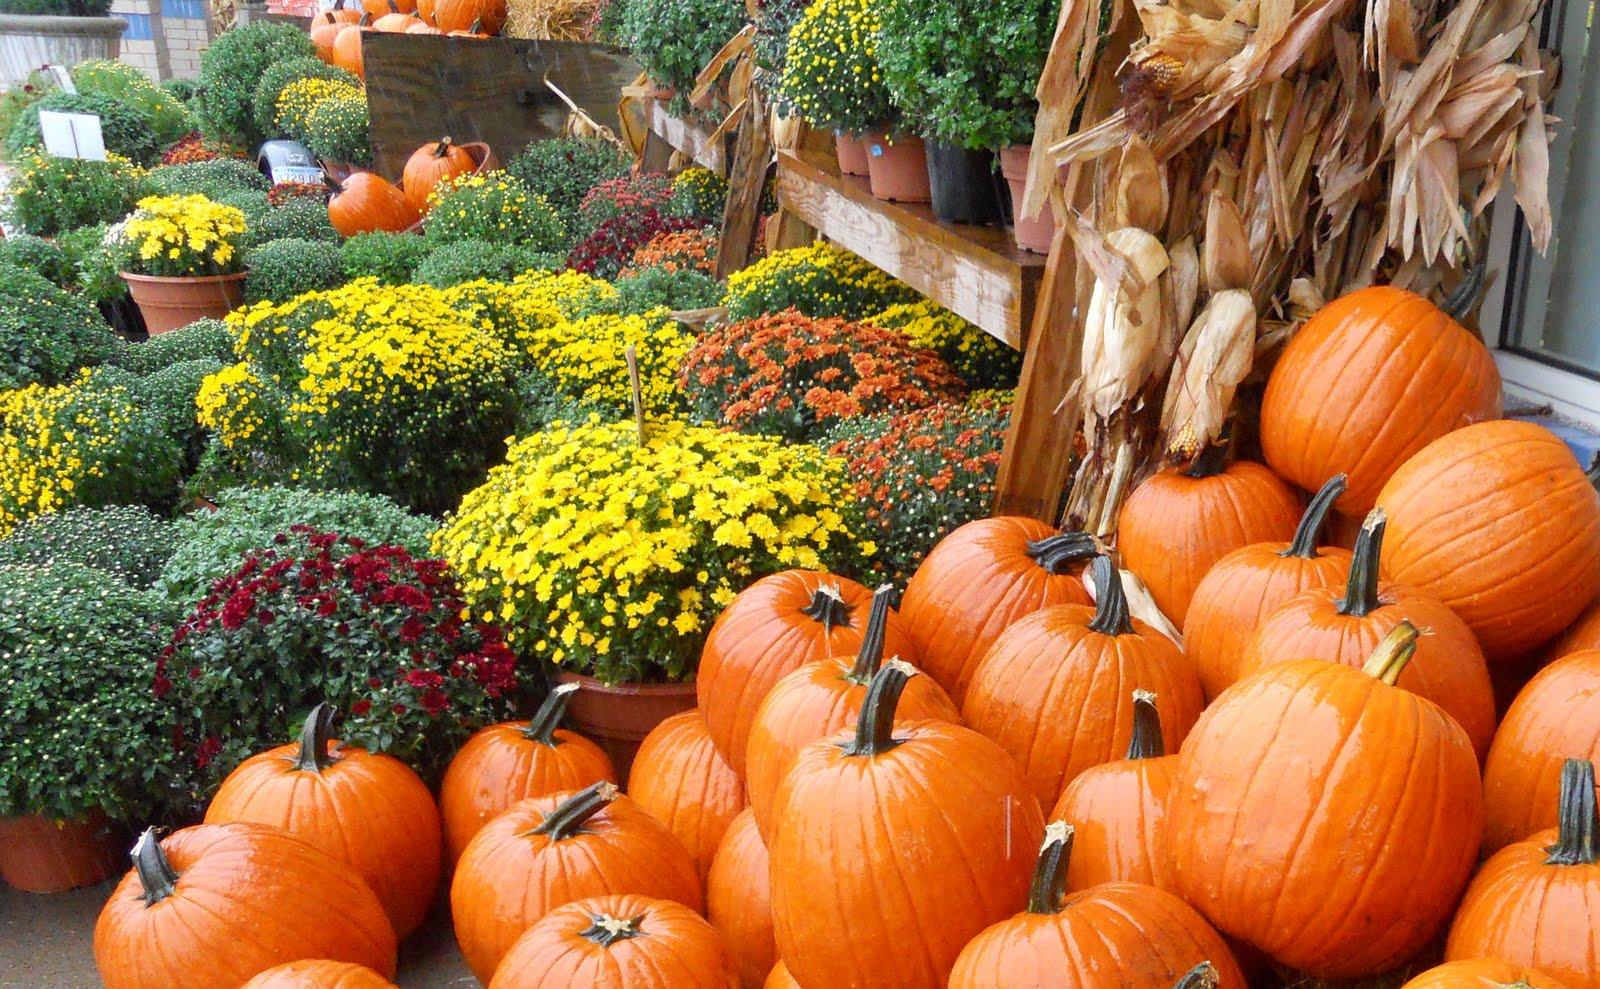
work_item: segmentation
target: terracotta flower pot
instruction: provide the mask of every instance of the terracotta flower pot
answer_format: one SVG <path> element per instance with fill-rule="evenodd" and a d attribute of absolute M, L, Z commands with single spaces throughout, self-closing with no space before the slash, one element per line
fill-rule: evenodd
<path fill-rule="evenodd" d="M 486 142 L 470 142 L 459 145 L 460 149 L 467 152 L 475 163 L 474 174 L 479 175 L 500 169 L 504 167 Z"/>
<path fill-rule="evenodd" d="M 835 131 L 835 149 L 839 168 L 842 175 L 869 176 L 869 164 L 867 148 L 862 137 L 858 135 L 850 135 L 843 132 Z"/>
<path fill-rule="evenodd" d="M 650 684 L 628 683 L 609 685 L 591 677 L 562 671 L 555 676 L 556 683 L 577 683 L 580 689 L 569 698 L 567 713 L 576 729 L 601 747 L 611 759 L 621 779 L 625 779 L 640 743 L 651 730 L 666 719 L 696 707 L 696 688 L 694 683 Z"/>
<path fill-rule="evenodd" d="M 128 285 L 132 298 L 139 305 L 150 337 L 185 326 L 204 318 L 221 318 L 243 303 L 245 272 L 219 276 L 171 277 L 149 276 L 124 272 L 120 275 Z"/>
<path fill-rule="evenodd" d="M 1026 219 L 1014 215 L 1014 236 L 1019 248 L 1036 253 L 1048 254 L 1057 227 L 1052 208 L 1047 204 L 1038 217 Z M 1016 145 L 1000 149 L 999 155 L 1002 173 L 1010 189 L 1014 214 L 1019 208 L 1025 192 L 1031 145 Z"/>
<path fill-rule="evenodd" d="M 907 135 L 893 135 L 880 131 L 862 136 L 867 150 L 869 175 L 872 194 L 882 200 L 913 203 L 926 203 L 931 201 L 931 193 L 925 146 L 921 139 Z"/>
<path fill-rule="evenodd" d="M 16 888 L 33 893 L 56 893 L 94 884 L 116 874 L 125 866 L 121 837 L 107 822 L 103 815 L 96 814 L 83 821 L 53 821 L 38 815 L 0 819 L 0 877 Z"/>

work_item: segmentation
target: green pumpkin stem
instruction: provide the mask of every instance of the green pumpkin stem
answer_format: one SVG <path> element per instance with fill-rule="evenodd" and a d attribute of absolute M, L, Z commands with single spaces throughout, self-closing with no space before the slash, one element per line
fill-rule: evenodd
<path fill-rule="evenodd" d="M 631 918 L 619 918 L 602 914 L 591 916 L 591 926 L 580 932 L 579 936 L 603 948 L 609 948 L 620 942 L 643 936 L 644 932 L 641 928 L 642 916 Z"/>
<path fill-rule="evenodd" d="M 1073 565 L 1092 558 L 1101 552 L 1100 544 L 1093 535 L 1086 532 L 1075 531 L 1056 534 L 1039 540 L 1030 541 L 1027 545 L 1027 555 L 1039 566 L 1053 575 L 1062 575 L 1070 572 Z"/>
<path fill-rule="evenodd" d="M 874 677 L 867 691 L 857 722 L 854 738 L 843 747 L 844 755 L 856 757 L 873 757 L 888 752 L 900 744 L 893 736 L 893 725 L 899 700 L 908 681 L 919 672 L 908 663 L 894 658 L 884 664 Z"/>
<path fill-rule="evenodd" d="M 1346 490 L 1348 478 L 1343 474 L 1338 474 L 1328 480 L 1310 501 L 1298 524 L 1294 537 L 1289 546 L 1277 555 L 1287 558 L 1317 559 L 1319 555 L 1317 551 L 1320 539 L 1333 505 Z"/>
<path fill-rule="evenodd" d="M 1403 620 L 1383 638 L 1362 668 L 1364 672 L 1390 686 L 1394 686 L 1414 655 L 1419 631 L 1409 620 Z"/>
<path fill-rule="evenodd" d="M 300 736 L 299 749 L 293 765 L 296 770 L 320 773 L 337 761 L 330 749 L 333 730 L 334 708 L 325 702 L 317 705 L 307 716 Z"/>
<path fill-rule="evenodd" d="M 532 833 L 545 835 L 553 841 L 560 841 L 580 833 L 583 825 L 617 798 L 620 792 L 616 785 L 602 780 L 579 791 L 555 808 Z"/>
<path fill-rule="evenodd" d="M 1441 308 L 1452 320 L 1461 321 L 1479 300 L 1485 284 L 1486 266 L 1481 259 L 1469 270 L 1464 278 L 1446 299 Z"/>
<path fill-rule="evenodd" d="M 1134 760 L 1160 758 L 1166 755 L 1162 726 L 1156 703 L 1156 694 L 1146 690 L 1138 689 L 1132 692 L 1134 717 L 1132 733 L 1126 758 Z"/>
<path fill-rule="evenodd" d="M 1382 542 L 1386 527 L 1386 515 L 1382 508 L 1374 508 L 1366 517 L 1356 541 L 1347 581 L 1346 594 L 1335 603 L 1339 614 L 1354 617 L 1364 617 L 1381 607 L 1378 591 Z"/>
<path fill-rule="evenodd" d="M 844 600 L 840 588 L 837 584 L 820 584 L 813 593 L 810 603 L 800 611 L 807 616 L 823 624 L 825 634 L 831 634 L 833 629 L 844 624 L 849 618 L 851 610 Z"/>
<path fill-rule="evenodd" d="M 1063 820 L 1048 823 L 1031 882 L 1027 908 L 1027 913 L 1043 916 L 1050 916 L 1060 913 L 1066 889 L 1067 869 L 1071 854 L 1075 829 Z"/>
<path fill-rule="evenodd" d="M 847 677 L 851 682 L 864 685 L 870 683 L 878 672 L 882 664 L 886 637 L 886 628 L 890 607 L 890 598 L 893 592 L 893 585 L 885 584 L 875 590 L 867 624 L 856 659 Z"/>
<path fill-rule="evenodd" d="M 1175 984 L 1174 989 L 1217 989 L 1220 983 L 1220 977 L 1214 965 L 1209 961 L 1204 961 L 1189 971 Z"/>
<path fill-rule="evenodd" d="M 1117 636 L 1134 633 L 1127 600 L 1119 570 L 1109 556 L 1096 556 L 1091 565 L 1091 575 L 1096 591 L 1096 611 L 1087 628 L 1106 635 Z"/>
<path fill-rule="evenodd" d="M 552 688 L 523 731 L 523 736 L 530 741 L 554 748 L 560 744 L 554 734 L 567 708 L 571 695 L 579 689 L 578 683 L 565 683 Z"/>
<path fill-rule="evenodd" d="M 1589 760 L 1567 759 L 1562 766 L 1557 843 L 1548 849 L 1547 864 L 1556 866 L 1591 865 L 1600 860 L 1600 823 L 1597 819 L 1597 809 L 1594 766 Z"/>
<path fill-rule="evenodd" d="M 1198 453 L 1192 462 L 1181 472 L 1184 476 L 1194 479 L 1206 479 L 1222 473 L 1227 469 L 1228 444 L 1225 437 L 1208 445 Z"/>
<path fill-rule="evenodd" d="M 173 867 L 163 851 L 152 826 L 142 833 L 132 850 L 131 857 L 141 888 L 143 898 L 147 906 L 158 903 L 175 893 L 179 874 Z"/>

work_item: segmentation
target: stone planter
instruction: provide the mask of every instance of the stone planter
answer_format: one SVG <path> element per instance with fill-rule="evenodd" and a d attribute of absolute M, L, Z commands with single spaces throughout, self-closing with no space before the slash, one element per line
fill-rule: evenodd
<path fill-rule="evenodd" d="M 70 67 L 92 59 L 116 59 L 120 53 L 120 40 L 128 22 L 116 17 L 76 17 L 0 14 L 0 88 L 22 83 L 31 72 L 46 64 L 57 64 Z"/>

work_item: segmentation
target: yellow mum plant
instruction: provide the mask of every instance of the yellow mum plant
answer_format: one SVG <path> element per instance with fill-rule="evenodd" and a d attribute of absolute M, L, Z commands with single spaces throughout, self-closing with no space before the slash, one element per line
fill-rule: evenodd
<path fill-rule="evenodd" d="M 240 209 L 214 202 L 202 195 L 148 196 L 138 202 L 136 209 L 122 225 L 121 239 L 130 257 L 130 270 L 138 274 L 173 277 L 235 274 L 243 269 L 242 240 L 246 230 L 245 216 Z"/>
<path fill-rule="evenodd" d="M 660 411 L 682 404 L 676 383 L 679 365 L 694 343 L 694 335 L 684 325 L 669 317 L 666 308 L 656 308 L 639 315 L 600 314 L 577 320 L 547 324 L 528 336 L 529 357 L 554 389 L 571 399 L 620 411 L 631 407 L 631 386 L 625 360 L 626 347 L 631 344 L 636 348 L 645 407 Z"/>
<path fill-rule="evenodd" d="M 1021 352 L 1013 349 L 945 307 L 927 298 L 914 302 L 895 305 L 864 320 L 881 328 L 899 331 L 913 346 L 935 351 L 973 388 L 1009 388 L 1015 386 L 1021 367 Z"/>
<path fill-rule="evenodd" d="M 913 289 L 849 251 L 821 241 L 807 246 L 776 252 L 729 276 L 725 303 L 733 320 L 745 320 L 794 308 L 804 316 L 816 318 L 839 316 L 855 322 L 895 304 L 915 302 L 921 298 Z"/>

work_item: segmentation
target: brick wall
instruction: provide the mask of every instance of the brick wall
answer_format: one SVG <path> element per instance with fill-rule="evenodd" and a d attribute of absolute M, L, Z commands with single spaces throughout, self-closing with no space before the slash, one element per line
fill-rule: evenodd
<path fill-rule="evenodd" d="M 210 42 L 210 24 L 205 0 L 113 0 L 112 14 L 129 22 L 121 47 L 121 60 L 139 68 L 156 80 L 171 78 L 191 78 L 198 74 L 200 54 Z"/>

